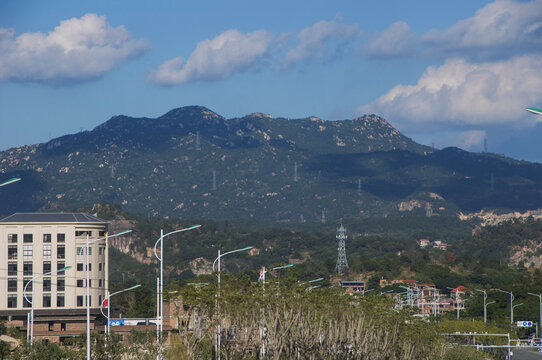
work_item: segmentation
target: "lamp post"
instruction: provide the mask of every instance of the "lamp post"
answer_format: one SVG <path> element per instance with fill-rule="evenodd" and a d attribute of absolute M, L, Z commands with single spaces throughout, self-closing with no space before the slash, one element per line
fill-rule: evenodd
<path fill-rule="evenodd" d="M 110 330 L 110 309 L 111 307 L 110 298 L 115 295 L 135 289 L 141 286 L 141 284 L 137 284 L 129 288 L 124 289 L 113 293 L 108 295 L 102 302 L 100 306 L 100 310 L 103 316 L 107 318 L 108 321 L 106 330 L 106 334 L 108 334 L 109 336 Z M 103 307 L 106 301 L 107 301 L 107 315 L 105 315 L 103 311 Z"/>
<path fill-rule="evenodd" d="M 86 287 L 86 312 L 87 320 L 86 326 L 87 348 L 87 360 L 91 360 L 90 337 L 90 303 L 89 268 L 89 246 L 94 243 L 99 241 L 106 240 L 106 243 L 110 237 L 111 238 L 119 236 L 124 235 L 131 232 L 133 230 L 125 230 L 110 236 L 107 233 L 105 237 L 95 239 L 89 242 L 89 235 L 87 231 L 86 240 Z"/>
<path fill-rule="evenodd" d="M 107 333 L 106 341 L 106 345 L 109 340 L 110 328 L 110 311 L 111 305 L 110 298 L 115 295 L 135 289 L 141 286 L 141 284 L 138 284 L 128 288 L 106 295 L 108 296 L 104 299 L 100 305 L 100 310 L 103 316 L 107 318 L 106 335 Z M 107 315 L 104 314 L 103 309 L 104 304 L 107 299 Z"/>
<path fill-rule="evenodd" d="M 487 323 L 487 306 L 486 302 L 487 298 L 487 294 L 486 290 L 482 290 L 476 289 L 475 290 L 483 293 L 483 300 L 484 318 L 484 323 Z"/>
<path fill-rule="evenodd" d="M 218 251 L 218 256 L 214 261 L 212 267 L 212 271 L 215 272 L 215 265 L 218 260 L 218 265 L 217 269 L 218 273 L 217 294 L 217 303 L 216 307 L 217 311 L 217 315 L 219 315 L 218 308 L 218 299 L 220 296 L 220 291 L 221 269 L 221 257 L 234 253 L 249 250 L 253 248 L 251 245 L 246 247 L 234 250 L 221 254 L 220 248 Z M 218 318 L 217 330 L 216 351 L 217 355 L 217 359 L 220 360 L 220 318 Z"/>
<path fill-rule="evenodd" d="M 508 292 L 500 289 L 498 289 L 499 292 L 506 293 L 510 295 L 510 323 L 512 327 L 513 321 L 513 304 L 514 296 L 512 292 Z"/>
<path fill-rule="evenodd" d="M 1 183 L 0 182 L 0 187 L 16 182 L 21 180 L 21 178 L 15 177 L 16 178 L 12 178 Z"/>
<path fill-rule="evenodd" d="M 265 275 L 267 272 L 265 266 L 263 266 L 258 280 L 262 280 L 262 299 L 263 301 L 262 304 L 265 300 Z M 262 346 L 260 352 L 262 358 L 264 358 L 266 353 L 265 345 L 264 332 L 264 327 L 262 324 L 260 327 L 260 335 L 262 343 Z M 294 266 L 294 264 L 287 264 L 287 265 L 275 267 L 271 269 L 271 271 L 289 268 Z M 263 316 L 263 306 L 261 310 L 262 314 L 262 318 Z"/>
<path fill-rule="evenodd" d="M 159 324 L 159 331 L 157 335 L 157 345 L 161 350 L 160 344 L 163 328 L 163 265 L 163 239 L 167 236 L 182 232 L 187 231 L 201 227 L 201 225 L 195 225 L 190 227 L 177 230 L 164 234 L 162 228 L 160 238 L 156 242 L 154 248 L 154 252 L 155 256 L 160 262 L 160 270 L 159 293 L 158 299 L 160 304 L 157 304 L 157 317 L 159 316 L 160 319 Z M 160 257 L 157 253 L 157 248 L 159 242 L 160 244 Z M 160 355 L 160 350 L 156 356 L 159 357 Z"/>
<path fill-rule="evenodd" d="M 512 305 L 514 306 L 511 308 L 515 308 L 523 305 L 523 303 L 519 303 L 521 304 Z M 513 322 L 513 310 L 512 312 L 512 324 Z"/>
<path fill-rule="evenodd" d="M 539 326 L 542 326 L 542 294 L 535 294 L 528 292 L 528 296 L 529 295 L 535 296 L 539 298 Z"/>
<path fill-rule="evenodd" d="M 30 329 L 30 345 L 33 345 L 33 335 L 34 307 L 34 300 L 35 302 L 34 291 L 35 287 L 34 285 L 34 281 L 39 278 L 50 275 L 67 270 L 67 269 L 71 268 L 71 266 L 67 266 L 57 270 L 42 274 L 37 275 L 32 278 L 28 283 L 26 283 L 23 289 L 24 298 L 31 304 L 31 319 L 30 324 L 31 322 Z M 26 290 L 28 286 L 31 282 L 32 284 L 32 301 L 29 301 L 27 296 L 26 295 Z"/>

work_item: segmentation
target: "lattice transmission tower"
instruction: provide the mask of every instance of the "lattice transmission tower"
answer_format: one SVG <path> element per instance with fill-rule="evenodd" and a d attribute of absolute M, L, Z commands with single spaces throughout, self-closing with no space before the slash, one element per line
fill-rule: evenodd
<path fill-rule="evenodd" d="M 347 268 L 348 270 L 348 265 L 346 255 L 345 242 L 347 238 L 346 231 L 342 224 L 338 227 L 337 232 L 336 238 L 338 242 L 338 254 L 337 263 L 335 269 L 336 273 L 342 274 Z"/>

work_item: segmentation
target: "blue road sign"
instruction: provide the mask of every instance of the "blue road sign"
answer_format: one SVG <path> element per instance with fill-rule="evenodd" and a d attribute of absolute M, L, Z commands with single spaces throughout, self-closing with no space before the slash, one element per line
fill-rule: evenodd
<path fill-rule="evenodd" d="M 110 320 L 110 326 L 120 326 L 124 325 L 124 320 Z"/>

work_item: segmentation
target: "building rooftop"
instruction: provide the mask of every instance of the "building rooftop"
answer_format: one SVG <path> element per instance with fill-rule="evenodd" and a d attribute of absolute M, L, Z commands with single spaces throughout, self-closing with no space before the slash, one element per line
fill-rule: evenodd
<path fill-rule="evenodd" d="M 16 213 L 0 220 L 0 223 L 63 223 L 106 223 L 108 222 L 95 216 L 84 213 Z"/>

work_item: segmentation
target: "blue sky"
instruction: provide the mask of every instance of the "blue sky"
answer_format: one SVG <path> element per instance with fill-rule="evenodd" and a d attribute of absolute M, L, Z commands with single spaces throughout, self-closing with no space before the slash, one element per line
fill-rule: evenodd
<path fill-rule="evenodd" d="M 228 118 L 260 111 L 276 117 L 299 118 L 313 115 L 330 120 L 351 118 L 367 113 L 378 113 L 405 134 L 422 143 L 439 147 L 458 146 L 468 150 L 481 151 L 486 138 L 488 150 L 527 160 L 541 161 L 542 117 L 525 112 L 525 107 L 542 105 L 542 0 L 526 1 L 353 1 L 269 2 L 247 1 L 47 1 L 3 0 L 0 4 L 0 119 L 2 127 L 0 150 L 41 142 L 70 133 L 91 129 L 115 115 L 157 117 L 173 108 L 188 105 L 203 105 Z"/>

